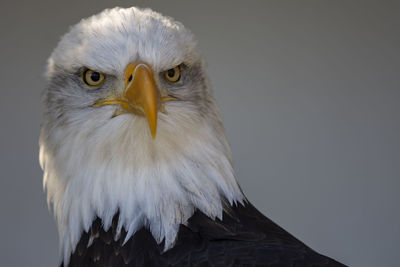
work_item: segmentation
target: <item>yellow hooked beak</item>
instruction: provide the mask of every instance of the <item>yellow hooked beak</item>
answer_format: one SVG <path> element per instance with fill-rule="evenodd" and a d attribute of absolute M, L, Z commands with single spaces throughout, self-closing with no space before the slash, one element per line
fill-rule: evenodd
<path fill-rule="evenodd" d="M 158 110 L 162 109 L 162 102 L 173 100 L 177 99 L 170 96 L 162 97 L 158 88 L 155 82 L 153 70 L 151 68 L 148 64 L 141 62 L 136 63 L 131 63 L 126 67 L 124 75 L 124 82 L 125 86 L 122 95 L 113 95 L 105 99 L 97 100 L 92 107 L 100 107 L 106 105 L 118 105 L 122 108 L 116 112 L 114 116 L 127 113 L 132 113 L 145 116 L 148 122 L 148 123 L 153 140 L 156 135 Z"/>

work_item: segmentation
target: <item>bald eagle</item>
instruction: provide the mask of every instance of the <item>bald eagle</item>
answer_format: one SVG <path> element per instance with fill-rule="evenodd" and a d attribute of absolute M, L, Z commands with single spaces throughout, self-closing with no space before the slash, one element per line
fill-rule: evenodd
<path fill-rule="evenodd" d="M 129 8 L 113 8 L 81 21 L 65 34 L 49 58 L 47 73 L 47 84 L 43 98 L 44 110 L 40 141 L 40 161 L 44 174 L 43 180 L 48 202 L 53 209 L 57 221 L 60 240 L 60 266 L 344 266 L 339 263 L 312 250 L 266 217 L 250 204 L 237 183 L 232 166 L 230 150 L 217 107 L 207 80 L 203 62 L 192 34 L 182 24 L 149 9 Z"/>

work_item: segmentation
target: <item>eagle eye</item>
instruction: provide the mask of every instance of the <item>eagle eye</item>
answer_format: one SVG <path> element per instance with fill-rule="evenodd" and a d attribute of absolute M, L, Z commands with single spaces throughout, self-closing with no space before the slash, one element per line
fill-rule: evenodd
<path fill-rule="evenodd" d="M 88 69 L 87 69 L 82 72 L 82 79 L 85 84 L 90 87 L 97 87 L 103 84 L 105 79 L 105 77 L 102 73 Z"/>
<path fill-rule="evenodd" d="M 165 71 L 164 75 L 167 81 L 171 83 L 175 83 L 179 81 L 181 76 L 180 70 L 180 66 L 176 66 L 176 67 L 170 69 L 166 71 Z"/>

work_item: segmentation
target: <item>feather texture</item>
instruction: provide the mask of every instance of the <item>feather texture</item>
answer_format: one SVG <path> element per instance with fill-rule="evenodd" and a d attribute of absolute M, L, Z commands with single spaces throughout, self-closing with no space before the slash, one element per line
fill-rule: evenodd
<path fill-rule="evenodd" d="M 293 266 L 338 267 L 343 265 L 329 258 L 317 253 L 305 245 L 257 211 L 251 204 L 246 202 L 244 205 L 227 206 L 228 212 L 224 212 L 223 219 L 212 220 L 200 211 L 196 211 L 189 220 L 187 226 L 181 224 L 175 247 L 164 253 L 162 248 L 154 239 L 148 230 L 143 228 L 136 233 L 123 245 L 122 241 L 124 233 L 119 238 L 115 238 L 117 233 L 118 215 L 114 217 L 113 226 L 107 231 L 102 230 L 101 219 L 96 219 L 89 232 L 85 233 L 79 242 L 76 250 L 71 257 L 70 267 L 85 266 L 100 266 L 104 267 L 121 266 L 141 267 L 186 266 L 218 266 L 223 267 L 260 266 L 279 266 L 288 267 Z M 88 240 L 92 238 L 93 242 L 88 246 Z"/>

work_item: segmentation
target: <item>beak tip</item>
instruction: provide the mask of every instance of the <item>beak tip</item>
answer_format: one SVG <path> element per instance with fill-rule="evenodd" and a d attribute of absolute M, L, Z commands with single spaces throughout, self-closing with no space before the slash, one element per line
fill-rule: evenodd
<path fill-rule="evenodd" d="M 153 119 L 155 120 L 148 120 L 150 132 L 153 140 L 154 138 L 155 140 L 157 128 L 157 118 Z"/>

